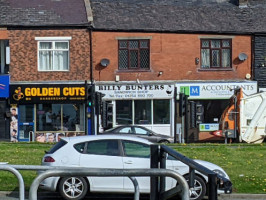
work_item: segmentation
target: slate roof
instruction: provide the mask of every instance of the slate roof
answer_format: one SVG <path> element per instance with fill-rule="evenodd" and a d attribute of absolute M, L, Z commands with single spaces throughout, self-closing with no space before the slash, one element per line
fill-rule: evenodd
<path fill-rule="evenodd" d="M 266 0 L 249 0 L 247 7 L 239 7 L 237 1 L 238 0 L 91 0 L 91 4 L 95 29 L 102 30 L 131 31 L 178 32 L 202 32 L 225 33 L 266 33 Z"/>
<path fill-rule="evenodd" d="M 55 25 L 59 26 L 64 25 L 83 25 L 88 24 L 88 22 L 84 0 L 0 0 L 0 26 L 20 25 L 21 26 L 51 26 Z"/>

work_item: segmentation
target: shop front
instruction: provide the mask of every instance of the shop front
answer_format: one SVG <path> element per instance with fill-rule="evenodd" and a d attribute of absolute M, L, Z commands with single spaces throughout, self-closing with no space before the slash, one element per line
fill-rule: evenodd
<path fill-rule="evenodd" d="M 224 82 L 188 82 L 176 83 L 177 91 L 177 100 L 179 97 L 178 93 L 183 93 L 188 95 L 189 118 L 188 125 L 188 131 L 184 136 L 185 142 L 193 142 L 199 140 L 213 140 L 220 139 L 211 134 L 214 131 L 219 130 L 219 121 L 223 112 L 228 105 L 233 94 L 235 89 L 242 88 L 244 93 L 248 95 L 253 94 L 257 92 L 257 81 L 228 82 L 222 81 Z"/>
<path fill-rule="evenodd" d="M 173 126 L 172 122 L 174 118 L 174 113 L 173 109 L 174 101 L 173 99 L 174 95 L 174 84 L 158 83 L 145 83 L 141 84 L 139 83 L 113 84 L 109 84 L 97 83 L 96 87 L 96 91 L 104 94 L 103 101 L 107 102 L 112 104 L 112 126 L 124 125 L 128 124 L 133 125 L 140 125 L 146 127 L 155 132 L 162 134 L 169 135 L 173 135 Z"/>
<path fill-rule="evenodd" d="M 85 124 L 86 94 L 86 84 L 65 84 L 55 83 L 53 84 L 14 84 L 10 85 L 10 100 L 11 120 L 10 127 L 11 141 L 15 142 L 20 141 L 56 142 L 61 139 L 59 137 L 65 136 L 69 137 L 79 135 L 85 135 Z"/>

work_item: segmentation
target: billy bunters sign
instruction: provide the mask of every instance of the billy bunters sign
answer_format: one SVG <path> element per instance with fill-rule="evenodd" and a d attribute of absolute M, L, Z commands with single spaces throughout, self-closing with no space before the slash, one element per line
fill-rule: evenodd
<path fill-rule="evenodd" d="M 111 99 L 109 100 L 116 99 L 169 99 L 173 97 L 174 93 L 174 85 L 170 85 L 150 84 L 140 84 L 132 85 L 134 84 L 130 84 L 126 85 L 97 85 L 96 87 L 96 91 L 100 92 L 104 94 L 105 94 L 104 99 Z"/>
<path fill-rule="evenodd" d="M 86 92 L 85 85 L 77 84 L 79 85 L 74 85 L 62 84 L 58 85 L 54 84 L 55 85 L 44 84 L 46 85 L 10 85 L 10 98 L 11 104 L 27 104 L 54 103 L 67 103 L 85 101 L 86 99 Z"/>

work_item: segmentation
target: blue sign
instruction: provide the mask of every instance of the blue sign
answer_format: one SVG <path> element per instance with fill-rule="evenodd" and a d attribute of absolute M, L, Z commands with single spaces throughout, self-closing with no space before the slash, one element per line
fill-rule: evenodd
<path fill-rule="evenodd" d="M 190 96 L 200 96 L 200 87 L 198 86 L 190 86 Z"/>
<path fill-rule="evenodd" d="M 8 98 L 9 96 L 9 92 L 10 76 L 8 75 L 4 75 L 0 76 L 0 98 Z"/>

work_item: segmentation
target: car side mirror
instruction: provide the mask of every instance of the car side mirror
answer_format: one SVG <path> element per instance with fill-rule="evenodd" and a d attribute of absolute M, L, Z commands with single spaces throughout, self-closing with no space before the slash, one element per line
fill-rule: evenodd
<path fill-rule="evenodd" d="M 149 131 L 148 135 L 151 136 L 154 134 L 150 132 Z"/>

